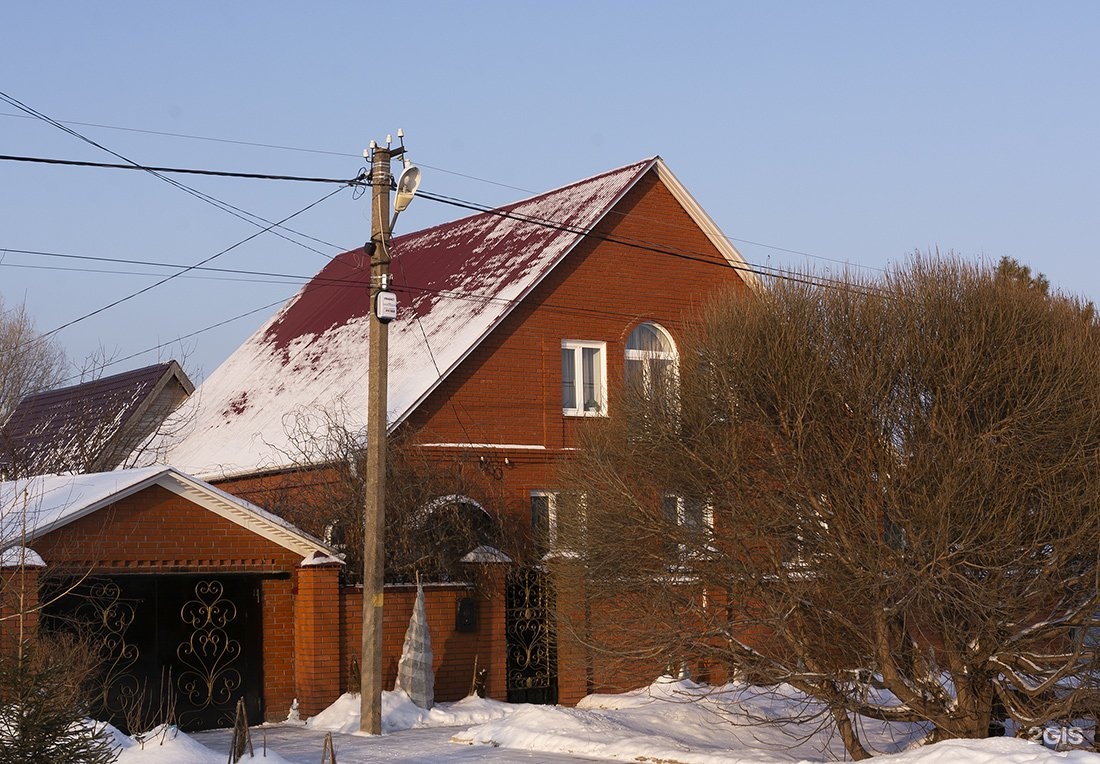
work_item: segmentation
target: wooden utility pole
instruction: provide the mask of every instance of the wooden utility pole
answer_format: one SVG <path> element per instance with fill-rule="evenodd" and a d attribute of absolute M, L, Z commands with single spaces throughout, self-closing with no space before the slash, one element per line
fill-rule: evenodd
<path fill-rule="evenodd" d="M 392 151 L 389 146 L 377 146 L 372 142 L 370 183 L 372 189 L 370 257 L 371 261 L 366 473 L 366 490 L 364 502 L 364 552 L 361 667 L 361 731 L 381 735 L 381 706 L 382 680 L 385 499 L 386 442 L 387 436 L 388 324 L 378 318 L 378 295 L 387 288 L 389 275 L 389 249 L 391 157 L 404 152 L 404 147 Z"/>

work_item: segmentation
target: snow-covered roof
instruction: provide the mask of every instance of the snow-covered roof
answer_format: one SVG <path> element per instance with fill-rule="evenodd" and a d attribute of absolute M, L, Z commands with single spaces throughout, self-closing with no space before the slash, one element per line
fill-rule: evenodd
<path fill-rule="evenodd" d="M 388 423 L 391 428 L 404 419 L 527 296 L 642 177 L 653 170 L 726 258 L 752 286 L 755 279 L 738 253 L 657 156 L 516 203 L 394 239 L 390 248 L 392 287 L 401 302 L 398 317 L 389 326 Z M 361 248 L 336 257 L 205 381 L 178 413 L 188 434 L 168 448 L 166 461 L 210 480 L 289 468 L 301 462 L 293 436 L 297 421 L 323 422 L 337 412 L 346 415 L 340 424 L 354 432 L 365 429 L 370 262 Z"/>
<path fill-rule="evenodd" d="M 335 556 L 335 551 L 287 522 L 255 505 L 165 465 L 153 465 L 148 467 L 99 473 L 68 475 L 46 475 L 0 483 L 0 548 L 29 543 L 40 536 L 64 526 L 137 492 L 154 485 L 160 486 L 303 557 L 319 552 Z"/>

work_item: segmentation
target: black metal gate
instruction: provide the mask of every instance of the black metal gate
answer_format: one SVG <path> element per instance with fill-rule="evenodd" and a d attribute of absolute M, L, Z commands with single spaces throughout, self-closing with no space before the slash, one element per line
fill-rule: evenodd
<path fill-rule="evenodd" d="M 507 698 L 509 702 L 552 704 L 557 703 L 557 664 L 556 643 L 552 612 L 552 603 L 545 573 L 535 568 L 525 568 L 511 572 L 506 583 L 506 592 Z"/>
<path fill-rule="evenodd" d="M 259 577 L 247 575 L 124 575 L 55 583 L 59 597 L 45 609 L 45 629 L 69 631 L 88 638 L 101 657 L 95 715 L 133 734 L 161 722 L 173 721 L 186 731 L 231 725 L 237 700 L 243 697 L 250 722 L 262 721 L 262 626 Z"/>

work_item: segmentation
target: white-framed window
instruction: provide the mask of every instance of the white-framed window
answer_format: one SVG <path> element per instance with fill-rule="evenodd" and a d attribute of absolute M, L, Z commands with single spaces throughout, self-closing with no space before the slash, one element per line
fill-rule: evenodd
<path fill-rule="evenodd" d="M 561 344 L 562 362 L 562 407 L 564 415 L 575 416 L 605 416 L 607 412 L 606 379 L 606 343 L 589 341 L 563 340 Z"/>
<path fill-rule="evenodd" d="M 675 391 L 678 372 L 677 365 L 677 353 L 669 333 L 657 324 L 648 322 L 638 325 L 627 338 L 624 363 L 626 384 L 640 384 L 646 393 L 653 393 L 661 391 Z"/>
<path fill-rule="evenodd" d="M 683 528 L 703 530 L 710 531 L 713 527 L 713 509 L 706 503 L 699 501 L 687 499 L 681 496 L 667 494 L 662 497 L 662 510 L 667 518 Z"/>
<path fill-rule="evenodd" d="M 683 559 L 692 554 L 704 553 L 711 539 L 714 525 L 714 514 L 712 506 L 702 501 L 688 499 L 682 496 L 666 493 L 662 498 L 662 513 L 668 522 L 677 526 L 674 537 L 665 541 L 665 550 L 668 555 Z"/>
<path fill-rule="evenodd" d="M 544 554 L 555 547 L 557 542 L 557 506 L 558 496 L 556 492 L 536 490 L 530 492 L 532 533 L 535 541 L 536 548 L 540 553 Z"/>
<path fill-rule="evenodd" d="M 583 492 L 540 490 L 531 490 L 530 495 L 532 531 L 536 552 L 544 559 L 551 557 L 575 557 L 580 547 L 584 545 L 587 525 L 587 496 Z"/>

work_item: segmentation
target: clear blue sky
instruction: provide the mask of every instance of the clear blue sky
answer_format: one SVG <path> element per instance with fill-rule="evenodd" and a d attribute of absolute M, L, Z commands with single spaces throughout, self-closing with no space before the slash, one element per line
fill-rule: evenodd
<path fill-rule="evenodd" d="M 354 176 L 367 143 L 404 127 L 410 158 L 424 169 L 423 189 L 484 204 L 503 203 L 659 153 L 751 262 L 779 266 L 837 267 L 833 260 L 873 269 L 935 247 L 976 259 L 1010 255 L 1047 274 L 1057 288 L 1100 299 L 1095 253 L 1100 236 L 1100 3 L 938 2 L 653 3 L 644 2 L 12 3 L 5 7 L 0 90 L 55 119 L 310 149 L 310 153 L 73 125 L 74 129 L 133 160 L 149 164 L 332 177 Z M 0 164 L 0 247 L 185 264 L 197 263 L 258 229 L 144 173 Z M 117 359 L 292 295 L 295 285 L 220 280 L 182 277 L 57 334 L 76 364 L 99 346 Z M 0 252 L 0 292 L 9 303 L 25 300 L 40 329 L 46 331 L 154 282 L 149 269 Z M 266 233 L 213 261 L 219 267 L 311 276 L 339 249 L 360 246 L 369 233 L 368 205 L 345 190 L 293 221 L 294 228 L 336 246 L 312 243 L 324 256 Z M 192 187 L 268 219 L 281 219 L 323 196 L 327 186 L 181 177 Z M 0 103 L 1 153 L 103 161 L 117 160 L 57 129 Z M 269 309 L 112 368 L 115 372 L 185 353 L 192 377 L 207 375 L 276 308 Z M 398 223 L 398 234 L 458 216 L 460 210 L 418 199 Z M 145 275 L 46 270 L 40 267 L 145 270 Z"/>

